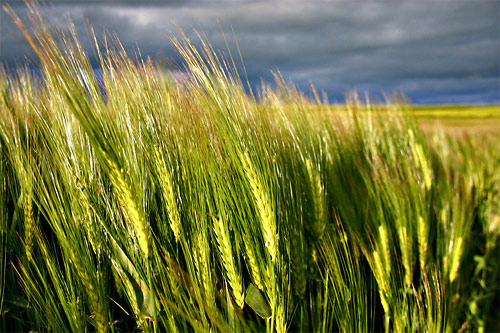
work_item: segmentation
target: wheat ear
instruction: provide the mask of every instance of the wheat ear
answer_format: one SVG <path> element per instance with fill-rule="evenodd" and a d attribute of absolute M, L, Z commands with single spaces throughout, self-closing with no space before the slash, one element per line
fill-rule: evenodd
<path fill-rule="evenodd" d="M 381 224 L 379 227 L 379 238 L 381 246 L 383 259 L 385 263 L 386 270 L 387 276 L 388 277 L 390 276 L 391 268 L 391 259 L 390 255 L 389 238 L 387 229 L 385 224 Z"/>
<path fill-rule="evenodd" d="M 195 258 L 197 264 L 200 277 L 205 289 L 207 297 L 207 304 L 210 308 L 215 302 L 215 294 L 212 283 L 212 278 L 210 268 L 210 253 L 208 253 L 210 246 L 208 239 L 206 235 L 203 231 L 198 231 L 196 236 L 197 244 L 197 254 L 198 254 Z"/>
<path fill-rule="evenodd" d="M 388 284 L 388 276 L 386 276 L 386 271 L 384 268 L 382 261 L 378 252 L 374 251 L 372 255 L 374 266 L 374 271 L 375 275 L 380 291 L 380 297 L 383 308 L 385 313 L 389 313 L 389 307 L 387 297 L 387 292 L 389 287 Z"/>
<path fill-rule="evenodd" d="M 306 159 L 306 166 L 311 186 L 312 198 L 314 209 L 315 220 L 313 225 L 313 229 L 315 234 L 318 238 L 322 235 L 325 229 L 326 225 L 325 213 L 324 190 L 321 180 L 321 178 L 317 170 L 314 168 L 310 159 Z"/>
<path fill-rule="evenodd" d="M 36 227 L 36 222 L 33 215 L 32 202 L 31 195 L 27 194 L 24 200 L 24 206 L 25 232 L 25 250 L 28 261 L 32 261 L 33 242 L 34 238 L 34 234 L 36 231 L 37 225 Z"/>
<path fill-rule="evenodd" d="M 122 170 L 118 168 L 117 164 L 110 160 L 107 160 L 109 168 L 109 175 L 116 191 L 120 204 L 124 207 L 128 220 L 133 226 L 139 246 L 146 257 L 149 257 L 150 253 L 150 233 L 149 226 L 142 211 L 139 210 L 136 201 L 135 201 L 130 188 L 124 177 Z"/>
<path fill-rule="evenodd" d="M 214 229 L 220 252 L 221 256 L 235 300 L 239 307 L 242 308 L 244 307 L 244 300 L 243 287 L 240 274 L 237 269 L 233 255 L 231 242 L 228 228 L 227 227 L 222 218 L 214 219 L 213 218 L 214 225 Z"/>
<path fill-rule="evenodd" d="M 419 159 L 420 166 L 421 166 L 424 177 L 425 186 L 427 190 L 430 190 L 432 184 L 432 180 L 431 176 L 427 159 L 423 150 L 423 149 L 422 145 L 418 144 L 416 146 L 416 152 Z"/>
<path fill-rule="evenodd" d="M 162 192 L 162 194 L 166 204 L 170 222 L 170 226 L 174 234 L 175 240 L 178 242 L 181 236 L 181 230 L 182 232 L 180 213 L 178 208 L 176 196 L 174 190 L 172 173 L 170 171 L 167 167 L 162 155 L 158 147 L 156 147 L 155 151 L 156 157 L 155 161 L 159 176 L 159 181 Z"/>
<path fill-rule="evenodd" d="M 253 242 L 252 242 L 247 234 L 243 232 L 243 239 L 245 246 L 246 253 L 246 257 L 248 261 L 247 263 L 249 267 L 252 278 L 253 283 L 261 290 L 263 290 L 263 286 L 260 269 L 259 267 Z"/>
<path fill-rule="evenodd" d="M 400 243 L 400 246 L 402 254 L 403 265 L 405 269 L 405 283 L 408 287 L 412 285 L 411 284 L 413 279 L 412 256 L 412 245 L 410 240 L 407 234 L 407 230 L 405 226 L 398 227 L 398 235 Z"/>
<path fill-rule="evenodd" d="M 81 260 L 81 257 L 77 255 L 71 251 L 71 261 L 87 295 L 91 310 L 93 311 L 94 319 L 97 332 L 108 332 L 108 323 L 103 301 L 100 297 L 100 294 L 96 288 L 96 286 L 93 282 L 89 275 L 89 272 L 85 268 Z M 95 277 L 98 282 L 101 275 L 98 270 Z"/>
<path fill-rule="evenodd" d="M 418 240 L 419 252 L 420 268 L 423 269 L 425 268 L 425 264 L 427 259 L 428 243 L 428 236 L 429 230 L 428 225 L 425 221 L 421 216 L 419 216 L 418 225 Z"/>
<path fill-rule="evenodd" d="M 450 265 L 450 269 L 449 278 L 450 282 L 453 282 L 456 278 L 458 276 L 458 272 L 460 264 L 460 260 L 462 255 L 463 249 L 463 238 L 459 237 L 454 248 Z"/>
<path fill-rule="evenodd" d="M 286 331 L 286 320 L 285 307 L 285 303 L 282 299 L 277 305 L 275 318 L 276 330 L 277 333 L 285 333 Z"/>
<path fill-rule="evenodd" d="M 239 155 L 243 165 L 247 179 L 250 185 L 255 201 L 261 222 L 261 225 L 266 247 L 271 257 L 271 261 L 275 261 L 278 251 L 278 246 L 279 238 L 278 240 L 276 221 L 274 212 L 272 208 L 272 202 L 267 191 L 261 182 L 247 153 Z"/>

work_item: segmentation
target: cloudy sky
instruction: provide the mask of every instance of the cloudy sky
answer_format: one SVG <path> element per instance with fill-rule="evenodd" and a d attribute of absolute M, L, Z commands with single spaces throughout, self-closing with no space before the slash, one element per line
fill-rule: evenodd
<path fill-rule="evenodd" d="M 175 22 L 188 32 L 195 28 L 204 32 L 216 49 L 225 49 L 220 29 L 231 35 L 231 26 L 234 28 L 252 84 L 257 85 L 261 79 L 272 82 L 271 71 L 279 69 L 285 78 L 294 82 L 301 90 L 308 91 L 311 81 L 318 88 L 326 91 L 331 101 L 341 101 L 345 93 L 353 90 L 378 96 L 383 92 L 404 92 L 415 104 L 454 103 L 500 103 L 500 62 L 499 23 L 500 1 L 468 0 L 346 1 L 204 1 L 52 1 L 60 15 L 70 14 L 84 37 L 84 24 L 87 20 L 99 34 L 105 29 L 116 32 L 126 48 L 132 51 L 137 45 L 143 54 L 159 59 L 179 59 L 168 38 L 176 33 Z M 7 15 L 1 12 L 0 61 L 11 65 L 26 60 L 26 51 L 16 38 L 17 33 Z M 22 16 L 25 8 L 21 1 L 0 1 L 11 5 Z"/>

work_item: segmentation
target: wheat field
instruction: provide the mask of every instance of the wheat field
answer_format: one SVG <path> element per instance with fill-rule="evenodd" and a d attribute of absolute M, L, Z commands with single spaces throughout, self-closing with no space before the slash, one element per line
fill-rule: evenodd
<path fill-rule="evenodd" d="M 97 37 L 91 32 L 100 70 L 98 76 L 70 21 L 63 27 L 51 27 L 36 7 L 30 7 L 30 22 L 24 22 L 6 8 L 38 58 L 38 71 L 22 66 L 0 72 L 0 293 L 1 331 L 127 332 L 132 331 L 205 332 L 228 331 L 282 332 L 455 331 L 498 331 L 500 255 L 500 134 L 452 136 L 442 130 L 422 131 L 403 99 L 380 105 L 353 96 L 346 105 L 331 107 L 322 98 L 308 98 L 276 72 L 274 84 L 252 90 L 244 74 L 238 72 L 239 50 L 226 50 L 225 58 L 202 37 L 198 47 L 181 31 L 172 40 L 183 59 L 183 71 L 174 75 L 150 60 L 129 56 L 113 36 Z"/>

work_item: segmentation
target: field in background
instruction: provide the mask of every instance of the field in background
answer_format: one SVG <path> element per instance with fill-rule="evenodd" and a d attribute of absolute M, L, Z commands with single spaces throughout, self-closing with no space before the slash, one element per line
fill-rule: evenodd
<path fill-rule="evenodd" d="M 415 115 L 417 123 L 423 131 L 431 131 L 442 130 L 447 133 L 456 137 L 466 135 L 491 135 L 500 134 L 500 106 L 496 105 L 478 106 L 456 105 L 437 105 L 435 106 L 410 106 L 411 112 Z"/>
<path fill-rule="evenodd" d="M 427 106 L 415 105 L 410 107 L 412 111 L 418 118 L 428 118 L 432 119 L 441 118 L 470 119 L 496 119 L 500 120 L 500 106 L 498 105 L 475 106 L 463 105 L 431 105 Z"/>
<path fill-rule="evenodd" d="M 400 107 L 406 111 L 410 116 L 414 117 L 419 128 L 426 132 L 431 132 L 442 131 L 449 135 L 457 138 L 469 135 L 477 136 L 488 135 L 500 135 L 500 105 L 475 106 L 471 105 L 428 105 L 424 106 L 418 105 L 403 105 Z M 343 114 L 347 109 L 345 105 L 338 104 L 322 108 L 334 114 Z M 382 104 L 375 104 L 371 106 L 374 111 L 383 111 L 387 108 L 395 107 L 389 103 L 387 107 Z M 360 109 L 366 109 L 366 106 L 361 106 Z"/>

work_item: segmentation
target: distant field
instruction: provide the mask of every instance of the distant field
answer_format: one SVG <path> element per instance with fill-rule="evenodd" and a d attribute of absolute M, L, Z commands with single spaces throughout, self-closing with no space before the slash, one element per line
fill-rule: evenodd
<path fill-rule="evenodd" d="M 412 106 L 412 110 L 421 129 L 425 131 L 433 131 L 438 129 L 442 129 L 448 134 L 454 135 L 475 134 L 484 134 L 488 135 L 493 134 L 500 134 L 500 106 L 496 105 L 478 106 L 450 105 L 440 105 L 438 106 Z"/>
<path fill-rule="evenodd" d="M 483 134 L 487 135 L 496 134 L 500 135 L 500 105 L 471 106 L 467 105 L 410 105 L 407 109 L 413 114 L 419 127 L 425 131 L 434 131 L 442 129 L 446 133 L 454 136 L 466 134 Z M 332 108 L 336 113 L 345 111 L 345 105 L 339 104 Z M 387 110 L 383 105 L 373 105 L 374 110 Z M 366 107 L 359 105 L 356 107 L 361 110 Z"/>
<path fill-rule="evenodd" d="M 419 118 L 457 118 L 461 119 L 466 118 L 500 118 L 500 105 L 473 106 L 463 105 L 433 105 L 427 106 L 412 106 L 415 115 Z"/>

